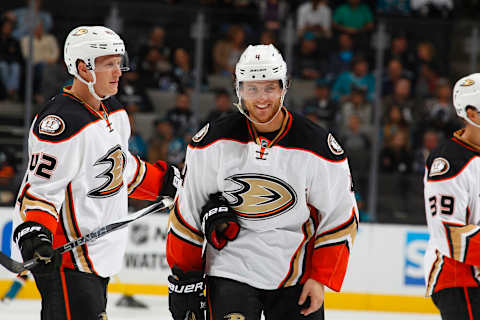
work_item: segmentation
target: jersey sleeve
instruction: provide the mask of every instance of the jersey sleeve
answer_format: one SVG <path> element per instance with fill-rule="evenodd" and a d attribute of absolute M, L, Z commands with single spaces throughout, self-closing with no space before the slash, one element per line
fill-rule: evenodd
<path fill-rule="evenodd" d="M 19 204 L 19 212 L 23 221 L 35 221 L 45 226 L 54 234 L 56 230 L 60 210 L 65 198 L 65 194 L 69 184 L 80 169 L 80 163 L 79 159 L 82 158 L 83 142 L 82 138 L 78 135 L 70 139 L 61 139 L 61 136 L 53 136 L 46 133 L 42 133 L 38 130 L 30 131 L 29 140 L 29 162 L 18 200 Z M 54 121 L 57 119 L 53 118 L 49 121 Z"/>
<path fill-rule="evenodd" d="M 429 177 L 427 172 L 424 179 L 425 186 L 424 191 L 425 208 L 431 237 L 431 242 L 435 244 L 440 253 L 457 261 L 471 265 L 480 266 L 480 227 L 472 223 L 470 215 L 473 203 L 469 197 L 470 192 L 469 189 L 468 174 L 464 171 L 457 175 L 442 179 L 442 177 Z"/>
<path fill-rule="evenodd" d="M 208 195 L 218 191 L 218 186 L 214 180 L 216 176 L 214 169 L 215 159 L 208 159 L 207 150 L 190 146 L 188 146 L 184 171 L 183 185 L 179 189 L 174 208 L 170 214 L 169 221 L 169 231 L 167 239 L 167 260 L 171 268 L 175 265 L 185 271 L 196 270 L 202 270 L 202 252 L 204 236 L 201 230 L 200 212 L 202 207 L 208 199 Z"/>
<path fill-rule="evenodd" d="M 332 161 L 318 158 L 312 165 L 312 171 L 310 187 L 307 200 L 310 206 L 314 208 L 318 214 L 319 224 L 317 228 L 311 265 L 311 277 L 336 291 L 340 291 L 346 272 L 350 253 L 358 228 L 358 211 L 353 189 L 350 172 L 347 159 Z"/>
<path fill-rule="evenodd" d="M 156 200 L 157 196 L 161 193 L 161 189 L 167 168 L 167 163 L 163 161 L 158 161 L 154 164 L 151 164 L 128 152 L 127 156 L 126 179 L 128 183 L 128 196 L 134 198 L 144 200 Z"/>

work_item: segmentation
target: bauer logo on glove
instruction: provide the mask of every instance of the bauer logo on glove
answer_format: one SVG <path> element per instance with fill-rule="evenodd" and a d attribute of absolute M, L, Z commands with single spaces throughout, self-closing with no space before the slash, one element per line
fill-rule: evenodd
<path fill-rule="evenodd" d="M 209 244 L 218 250 L 220 250 L 226 245 L 228 241 L 232 241 L 236 239 L 240 230 L 240 225 L 236 213 L 230 208 L 227 200 L 223 196 L 221 192 L 209 195 L 209 199 L 203 207 L 201 212 L 202 230 Z"/>

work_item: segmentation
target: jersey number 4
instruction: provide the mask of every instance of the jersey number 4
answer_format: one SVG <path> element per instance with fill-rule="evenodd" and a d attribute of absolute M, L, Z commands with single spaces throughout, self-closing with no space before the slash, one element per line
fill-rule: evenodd
<path fill-rule="evenodd" d="M 452 215 L 454 211 L 454 197 L 450 196 L 443 195 L 439 195 L 437 196 L 433 196 L 429 198 L 430 210 L 432 216 L 435 216 L 439 210 L 441 214 L 450 215 Z"/>
<path fill-rule="evenodd" d="M 50 155 L 42 153 L 34 153 L 31 157 L 29 166 L 29 170 L 32 171 L 35 175 L 45 179 L 50 179 L 53 172 L 56 166 L 57 161 L 56 158 Z"/>

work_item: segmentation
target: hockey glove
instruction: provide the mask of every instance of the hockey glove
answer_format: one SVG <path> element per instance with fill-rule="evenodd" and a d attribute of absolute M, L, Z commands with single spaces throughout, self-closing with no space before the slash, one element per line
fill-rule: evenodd
<path fill-rule="evenodd" d="M 24 262 L 35 257 L 39 259 L 40 263 L 32 269 L 32 273 L 37 274 L 43 274 L 53 272 L 60 267 L 62 258 L 60 254 L 52 248 L 53 236 L 49 229 L 39 223 L 32 221 L 28 221 L 19 225 L 15 230 L 13 236 L 14 241 L 15 241 L 20 249 Z"/>
<path fill-rule="evenodd" d="M 227 242 L 236 239 L 240 230 L 240 225 L 237 216 L 229 206 L 228 201 L 223 196 L 221 192 L 209 195 L 209 199 L 207 202 L 202 208 L 201 214 L 202 230 L 208 242 L 219 251 L 227 244 Z"/>
<path fill-rule="evenodd" d="M 180 172 L 178 168 L 163 161 L 159 160 L 153 165 L 155 166 L 164 172 L 162 187 L 160 191 L 161 194 L 173 198 L 175 197 L 177 190 L 182 184 L 182 178 Z"/>
<path fill-rule="evenodd" d="M 205 318 L 204 312 L 206 309 L 206 298 L 204 292 L 205 285 L 204 282 L 203 272 L 199 271 L 190 271 L 185 273 L 175 265 L 172 269 L 172 275 L 168 276 L 169 300 L 169 309 L 174 320 L 204 320 Z"/>

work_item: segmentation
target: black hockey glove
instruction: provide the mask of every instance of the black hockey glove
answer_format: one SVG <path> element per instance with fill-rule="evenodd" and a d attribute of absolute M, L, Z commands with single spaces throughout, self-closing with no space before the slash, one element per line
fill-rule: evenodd
<path fill-rule="evenodd" d="M 237 216 L 229 206 L 228 201 L 223 196 L 221 192 L 209 195 L 209 199 L 207 202 L 202 208 L 201 214 L 202 230 L 208 242 L 219 251 L 227 244 L 227 242 L 236 239 L 240 230 L 240 225 Z"/>
<path fill-rule="evenodd" d="M 38 265 L 32 269 L 32 272 L 36 274 L 43 274 L 53 272 L 60 267 L 62 259 L 60 254 L 52 248 L 53 236 L 49 229 L 39 223 L 32 221 L 28 221 L 19 225 L 15 230 L 13 236 L 14 241 L 15 241 L 20 249 L 24 262 L 36 257 L 41 261 Z"/>
<path fill-rule="evenodd" d="M 173 165 L 172 165 L 160 160 L 153 164 L 162 171 L 164 172 L 162 187 L 160 191 L 161 195 L 170 196 L 168 197 L 174 198 L 176 194 L 177 190 L 182 184 L 182 178 L 179 169 Z"/>
<path fill-rule="evenodd" d="M 169 300 L 169 309 L 174 320 L 204 320 L 205 316 L 204 312 L 206 309 L 206 298 L 204 292 L 205 286 L 203 272 L 199 271 L 190 271 L 185 273 L 175 265 L 172 269 L 172 275 L 168 276 Z"/>

